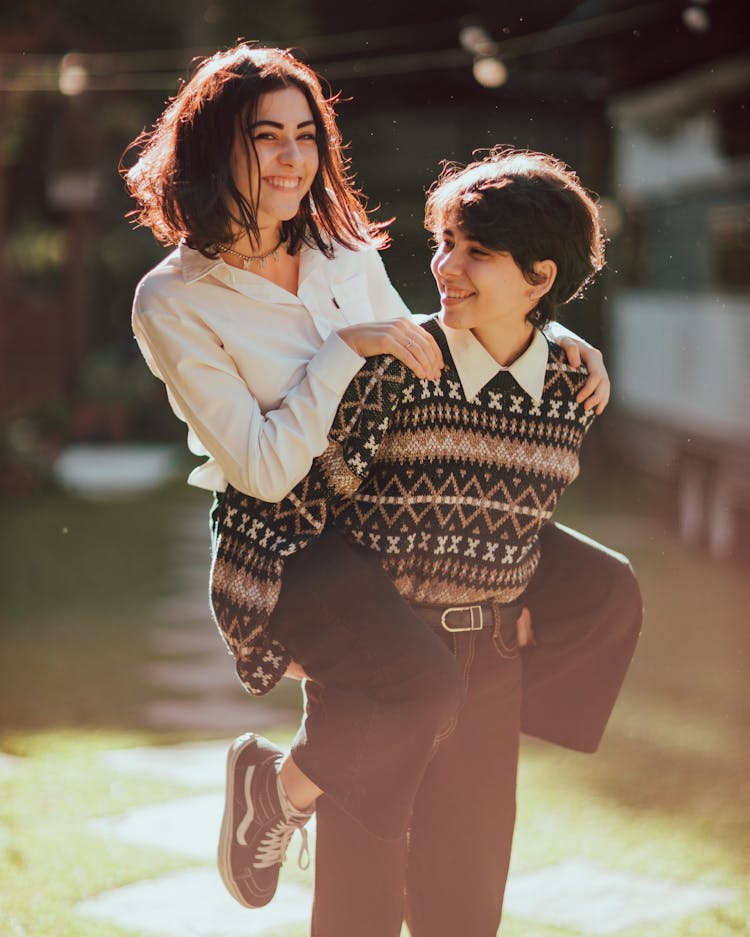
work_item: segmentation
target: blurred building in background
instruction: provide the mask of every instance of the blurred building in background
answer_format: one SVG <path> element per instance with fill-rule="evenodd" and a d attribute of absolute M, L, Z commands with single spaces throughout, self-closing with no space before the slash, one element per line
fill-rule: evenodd
<path fill-rule="evenodd" d="M 750 504 L 750 170 L 750 57 L 728 58 L 614 101 L 609 111 L 615 128 L 614 177 L 621 228 L 619 274 L 610 309 L 612 325 L 611 362 L 620 418 L 613 425 L 612 441 L 629 462 L 676 482 L 678 518 L 682 534 L 691 542 L 704 542 L 717 557 L 731 555 Z"/>
<path fill-rule="evenodd" d="M 393 280 L 414 311 L 433 311 L 436 299 L 428 271 L 429 245 L 422 224 L 424 192 L 446 159 L 466 161 L 475 149 L 501 143 L 547 150 L 573 164 L 586 184 L 601 195 L 612 245 L 610 271 L 584 302 L 569 307 L 565 321 L 608 352 L 622 421 L 613 435 L 642 466 L 685 478 L 683 522 L 688 532 L 709 531 L 717 550 L 728 550 L 736 525 L 707 524 L 707 497 L 721 504 L 742 500 L 725 472 L 710 469 L 704 453 L 747 438 L 747 423 L 737 400 L 749 377 L 740 353 L 747 334 L 747 59 L 750 24 L 732 0 L 545 0 L 460 2 L 447 9 L 424 1 L 381 0 L 374 8 L 328 0 L 280 0 L 273 4 L 251 4 L 243 0 L 190 0 L 176 5 L 139 1 L 106 10 L 92 0 L 41 1 L 0 14 L 0 417 L 0 488 L 26 491 L 49 455 L 71 441 L 174 439 L 179 430 L 136 353 L 129 326 L 130 301 L 137 280 L 164 252 L 146 231 L 132 231 L 124 218 L 130 207 L 115 168 L 125 145 L 154 120 L 195 57 L 244 38 L 291 47 L 327 78 L 333 92 L 340 92 L 339 115 L 359 182 L 380 219 L 394 216 L 393 245 L 385 259 Z M 633 427 L 647 424 L 659 433 L 668 426 L 676 443 L 657 453 Z M 690 391 L 666 379 L 669 368 L 689 383 Z M 709 363 L 726 383 L 709 382 Z M 680 341 L 668 340 L 679 319 Z"/>

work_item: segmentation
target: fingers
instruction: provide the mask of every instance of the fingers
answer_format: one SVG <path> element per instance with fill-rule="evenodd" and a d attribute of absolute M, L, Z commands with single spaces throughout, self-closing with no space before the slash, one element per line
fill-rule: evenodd
<path fill-rule="evenodd" d="M 609 400 L 611 387 L 608 376 L 595 373 L 591 373 L 588 377 L 585 383 L 576 396 L 576 401 L 583 404 L 586 411 L 594 409 L 597 415 L 601 414 L 607 406 Z"/>
<path fill-rule="evenodd" d="M 557 342 L 565 351 L 568 363 L 570 367 L 576 368 L 580 367 L 583 362 L 579 345 L 575 340 L 568 338 L 562 338 Z"/>
<path fill-rule="evenodd" d="M 576 397 L 577 402 L 584 404 L 584 410 L 595 409 L 596 414 L 601 414 L 608 404 L 611 390 L 611 385 L 601 352 L 590 346 L 582 346 L 579 350 L 582 361 L 588 371 L 588 378 Z"/>
<path fill-rule="evenodd" d="M 568 363 L 572 368 L 577 368 L 584 364 L 589 372 L 586 382 L 576 396 L 576 401 L 583 404 L 585 410 L 595 409 L 597 416 L 603 412 L 609 401 L 611 386 L 601 353 L 596 349 L 587 346 L 583 346 L 574 340 L 563 338 L 558 343 L 564 348 Z"/>
<path fill-rule="evenodd" d="M 300 681 L 308 678 L 308 676 L 300 665 L 293 661 L 291 661 L 287 667 L 284 676 L 293 679 Z"/>
<path fill-rule="evenodd" d="M 528 608 L 524 607 L 517 620 L 517 634 L 519 647 L 522 648 L 528 645 L 535 645 L 536 642 L 533 631 L 531 614 Z"/>
<path fill-rule="evenodd" d="M 437 380 L 443 366 L 442 354 L 434 338 L 417 324 L 404 317 L 381 322 L 364 323 L 339 329 L 338 334 L 352 349 L 363 357 L 369 357 L 373 355 L 390 354 L 397 358 L 413 371 L 419 378 Z"/>
<path fill-rule="evenodd" d="M 390 351 L 420 378 L 432 380 L 438 380 L 443 366 L 443 359 L 439 348 L 433 337 L 423 329 L 411 323 L 405 323 L 406 329 L 401 330 L 402 334 L 395 338 L 395 347 Z"/>

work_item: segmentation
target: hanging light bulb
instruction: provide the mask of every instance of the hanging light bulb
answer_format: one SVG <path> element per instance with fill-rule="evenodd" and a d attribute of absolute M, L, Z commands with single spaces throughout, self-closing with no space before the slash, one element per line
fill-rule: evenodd
<path fill-rule="evenodd" d="M 707 8 L 709 0 L 693 0 L 689 4 L 684 7 L 682 11 L 681 16 L 683 23 L 691 32 L 698 33 L 707 32 L 711 25 L 710 15 Z"/>
<path fill-rule="evenodd" d="M 59 91 L 66 96 L 77 96 L 84 92 L 88 86 L 89 80 L 89 73 L 83 63 L 81 56 L 75 53 L 68 53 L 62 59 L 59 66 L 58 85 Z"/>
<path fill-rule="evenodd" d="M 478 84 L 487 88 L 496 88 L 500 87 L 506 83 L 508 79 L 508 70 L 501 60 L 493 56 L 476 58 L 473 65 L 473 75 Z"/>
<path fill-rule="evenodd" d="M 468 23 L 459 30 L 459 41 L 463 49 L 474 57 L 472 70 L 473 76 L 479 85 L 489 88 L 499 88 L 508 81 L 508 69 L 497 55 L 498 46 L 482 26 L 474 23 Z"/>

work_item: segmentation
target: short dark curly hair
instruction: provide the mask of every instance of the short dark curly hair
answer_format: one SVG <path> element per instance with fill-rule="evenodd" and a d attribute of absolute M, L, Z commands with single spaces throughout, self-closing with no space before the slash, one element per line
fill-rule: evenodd
<path fill-rule="evenodd" d="M 242 42 L 227 50 L 218 52 L 201 61 L 191 77 L 170 102 L 151 131 L 144 131 L 126 150 L 119 168 L 139 208 L 131 213 L 137 223 L 150 228 L 157 239 L 168 245 L 183 241 L 207 256 L 216 256 L 219 247 L 232 245 L 238 225 L 257 240 L 256 206 L 239 192 L 232 177 L 230 159 L 236 131 L 252 122 L 261 95 L 292 86 L 304 93 L 316 123 L 319 160 L 318 172 L 295 217 L 283 223 L 282 234 L 291 253 L 295 253 L 304 241 L 332 256 L 334 241 L 352 249 L 370 242 L 384 247 L 388 240 L 382 225 L 369 223 L 361 193 L 354 187 L 334 111 L 335 97 L 325 97 L 318 75 L 287 50 L 255 47 Z M 128 168 L 124 161 L 131 150 L 137 151 L 137 161 Z"/>
<path fill-rule="evenodd" d="M 428 191 L 424 225 L 437 239 L 446 223 L 457 225 L 467 237 L 480 243 L 488 250 L 510 253 L 530 285 L 535 283 L 534 263 L 553 259 L 558 269 L 553 285 L 529 314 L 529 319 L 541 329 L 555 318 L 558 306 L 578 297 L 604 264 L 605 243 L 596 203 L 570 168 L 552 155 L 497 146 L 484 158 L 465 166 L 446 162 L 438 179 Z"/>

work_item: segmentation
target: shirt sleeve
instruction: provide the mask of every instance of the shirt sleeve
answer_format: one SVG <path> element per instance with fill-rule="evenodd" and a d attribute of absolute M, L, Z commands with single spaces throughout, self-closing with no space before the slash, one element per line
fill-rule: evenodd
<path fill-rule="evenodd" d="M 364 250 L 369 297 L 371 305 L 377 319 L 387 319 L 411 315 L 410 311 L 397 291 L 390 282 L 381 254 L 377 249 Z"/>
<path fill-rule="evenodd" d="M 589 347 L 594 347 L 584 339 L 557 321 L 551 321 L 543 329 L 544 334 L 552 341 L 559 344 L 561 339 L 573 339 Z"/>
<path fill-rule="evenodd" d="M 328 506 L 333 499 L 355 492 L 366 477 L 388 430 L 394 412 L 406 390 L 416 379 L 406 366 L 389 354 L 369 358 L 346 389 L 335 416 L 327 448 L 322 455 L 313 460 L 310 471 L 283 499 L 274 504 L 253 503 L 251 499 L 241 498 L 246 523 L 268 524 L 270 549 L 275 553 L 289 555 L 303 548 L 323 531 L 328 518 Z"/>
<path fill-rule="evenodd" d="M 265 501 L 279 501 L 306 475 L 314 457 L 326 450 L 328 432 L 343 392 L 364 361 L 335 333 L 330 334 L 309 363 L 299 383 L 291 389 L 278 408 L 264 413 L 217 336 L 192 310 L 172 306 L 168 298 L 141 291 L 137 292 L 133 315 L 133 332 L 149 367 L 167 386 L 170 401 L 177 415 L 187 422 L 207 452 L 217 461 L 229 482 L 237 489 Z"/>
<path fill-rule="evenodd" d="M 411 371 L 389 354 L 369 358 L 349 385 L 338 408 L 325 452 L 315 459 L 308 474 L 277 507 L 277 518 L 296 516 L 295 531 L 303 529 L 308 536 L 317 536 L 325 525 L 330 501 L 353 494 L 366 478 L 391 424 L 394 412 L 407 390 L 416 380 Z"/>
<path fill-rule="evenodd" d="M 279 503 L 268 503 L 229 488 L 223 495 L 215 539 L 215 550 L 211 578 L 211 605 L 215 620 L 236 660 L 237 672 L 244 686 L 254 695 L 264 695 L 278 682 L 291 660 L 291 652 L 271 635 L 268 624 L 277 604 L 282 586 L 284 559 L 302 550 L 326 528 L 331 502 L 356 490 L 366 476 L 389 427 L 393 412 L 404 393 L 404 386 L 416 380 L 408 369 L 392 356 L 370 357 L 349 385 L 337 410 L 327 450 L 313 461 L 309 473 Z"/>

